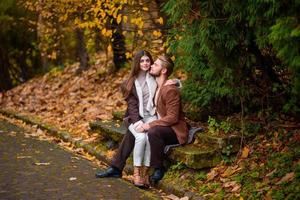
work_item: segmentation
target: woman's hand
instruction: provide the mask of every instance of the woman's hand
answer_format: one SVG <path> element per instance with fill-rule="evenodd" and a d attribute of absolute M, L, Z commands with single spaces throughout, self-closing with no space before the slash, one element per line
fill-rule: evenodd
<path fill-rule="evenodd" d="M 146 131 L 147 131 L 151 128 L 150 127 L 148 123 L 144 123 L 142 126 L 142 128 Z"/>
<path fill-rule="evenodd" d="M 143 127 L 143 123 L 138 124 L 135 128 L 135 131 L 138 132 L 145 132 L 145 129 Z"/>
<path fill-rule="evenodd" d="M 173 85 L 177 84 L 177 79 L 170 79 L 166 81 L 164 85 L 166 86 L 167 85 Z"/>
<path fill-rule="evenodd" d="M 182 83 L 181 83 L 180 79 L 169 79 L 171 80 L 167 80 L 164 85 L 166 86 L 167 85 L 174 85 L 178 88 L 181 88 L 182 87 Z"/>

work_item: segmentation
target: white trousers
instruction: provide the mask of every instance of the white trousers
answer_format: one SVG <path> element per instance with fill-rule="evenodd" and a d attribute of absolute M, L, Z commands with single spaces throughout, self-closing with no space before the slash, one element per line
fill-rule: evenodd
<path fill-rule="evenodd" d="M 150 166 L 150 155 L 151 157 L 150 145 L 147 132 L 138 132 L 134 129 L 141 123 L 148 123 L 157 119 L 156 115 L 151 117 L 147 118 L 130 125 L 128 129 L 129 129 L 134 136 L 135 138 L 135 144 L 133 152 L 133 165 L 136 166 Z"/>

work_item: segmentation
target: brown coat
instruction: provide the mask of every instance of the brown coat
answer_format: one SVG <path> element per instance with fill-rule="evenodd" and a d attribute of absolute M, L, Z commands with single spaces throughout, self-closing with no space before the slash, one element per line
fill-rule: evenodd
<path fill-rule="evenodd" d="M 158 96 L 156 108 L 158 113 L 160 117 L 160 119 L 154 121 L 149 123 L 150 127 L 150 128 L 156 126 L 170 126 L 174 131 L 180 144 L 183 144 L 187 142 L 188 134 L 188 126 L 184 118 L 184 113 L 183 115 L 181 104 L 180 93 L 178 89 L 175 85 L 169 85 L 165 86 L 162 86 L 159 93 L 157 94 Z"/>
<path fill-rule="evenodd" d="M 128 126 L 132 123 L 134 123 L 142 119 L 140 115 L 139 114 L 139 103 L 138 96 L 136 90 L 134 83 L 131 91 L 127 98 L 125 98 L 125 100 L 127 103 L 127 109 L 125 113 L 125 115 L 123 119 L 125 125 L 128 129 Z M 126 86 L 127 80 L 121 84 L 121 90 L 123 94 Z"/>

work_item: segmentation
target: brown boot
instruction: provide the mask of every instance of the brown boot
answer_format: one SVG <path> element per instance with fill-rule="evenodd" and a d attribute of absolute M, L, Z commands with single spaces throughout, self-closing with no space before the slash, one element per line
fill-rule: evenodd
<path fill-rule="evenodd" d="M 142 173 L 143 172 L 142 174 L 144 185 L 145 188 L 149 188 L 150 187 L 149 176 L 149 171 L 150 167 L 144 166 L 143 167 Z"/>
<path fill-rule="evenodd" d="M 144 185 L 143 179 L 142 176 L 142 167 L 138 166 L 134 166 L 134 170 L 133 179 L 134 185 L 138 187 L 143 187 Z"/>

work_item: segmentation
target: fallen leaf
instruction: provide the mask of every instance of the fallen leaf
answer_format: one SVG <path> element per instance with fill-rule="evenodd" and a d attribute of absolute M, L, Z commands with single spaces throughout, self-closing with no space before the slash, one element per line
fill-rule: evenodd
<path fill-rule="evenodd" d="M 280 178 L 282 179 L 275 184 L 278 185 L 284 182 L 288 182 L 294 179 L 295 175 L 295 173 L 293 172 L 289 173 L 287 173 L 284 177 Z"/>
<path fill-rule="evenodd" d="M 75 177 L 70 177 L 69 180 L 72 181 L 73 181 L 78 179 Z"/>
<path fill-rule="evenodd" d="M 50 165 L 50 164 L 51 163 L 47 162 L 42 163 L 44 162 L 38 162 L 33 164 L 40 166 L 43 165 L 45 166 Z"/>
<path fill-rule="evenodd" d="M 267 192 L 268 193 L 264 196 L 264 200 L 272 200 L 271 191 Z"/>
<path fill-rule="evenodd" d="M 240 190 L 241 186 L 241 185 L 238 184 L 232 187 L 234 188 L 230 191 L 233 192 L 238 192 Z"/>
<path fill-rule="evenodd" d="M 166 198 L 172 200 L 180 200 L 180 198 L 173 194 L 171 194 L 167 196 L 163 196 Z"/>
<path fill-rule="evenodd" d="M 230 167 L 227 168 L 224 173 L 221 174 L 221 177 L 225 178 L 223 177 L 228 177 L 237 172 L 238 171 L 242 170 L 242 168 L 237 168 L 238 166 L 237 164 L 236 166 Z"/>
<path fill-rule="evenodd" d="M 216 170 L 212 169 L 207 175 L 207 181 L 213 180 L 218 174 L 218 172 Z"/>
<path fill-rule="evenodd" d="M 247 158 L 249 155 L 250 149 L 246 146 L 245 146 L 242 151 L 241 159 L 242 158 Z"/>
<path fill-rule="evenodd" d="M 180 198 L 180 200 L 189 200 L 189 197 L 185 196 L 185 197 Z"/>
<path fill-rule="evenodd" d="M 30 158 L 32 157 L 30 156 L 17 156 L 17 159 Z"/>
<path fill-rule="evenodd" d="M 273 175 L 277 170 L 275 169 L 270 172 L 271 173 L 266 174 L 266 177 L 269 177 Z"/>
<path fill-rule="evenodd" d="M 231 182 L 227 182 L 223 184 L 223 188 L 224 186 L 226 188 L 235 186 L 237 183 L 236 181 L 229 181 Z"/>

